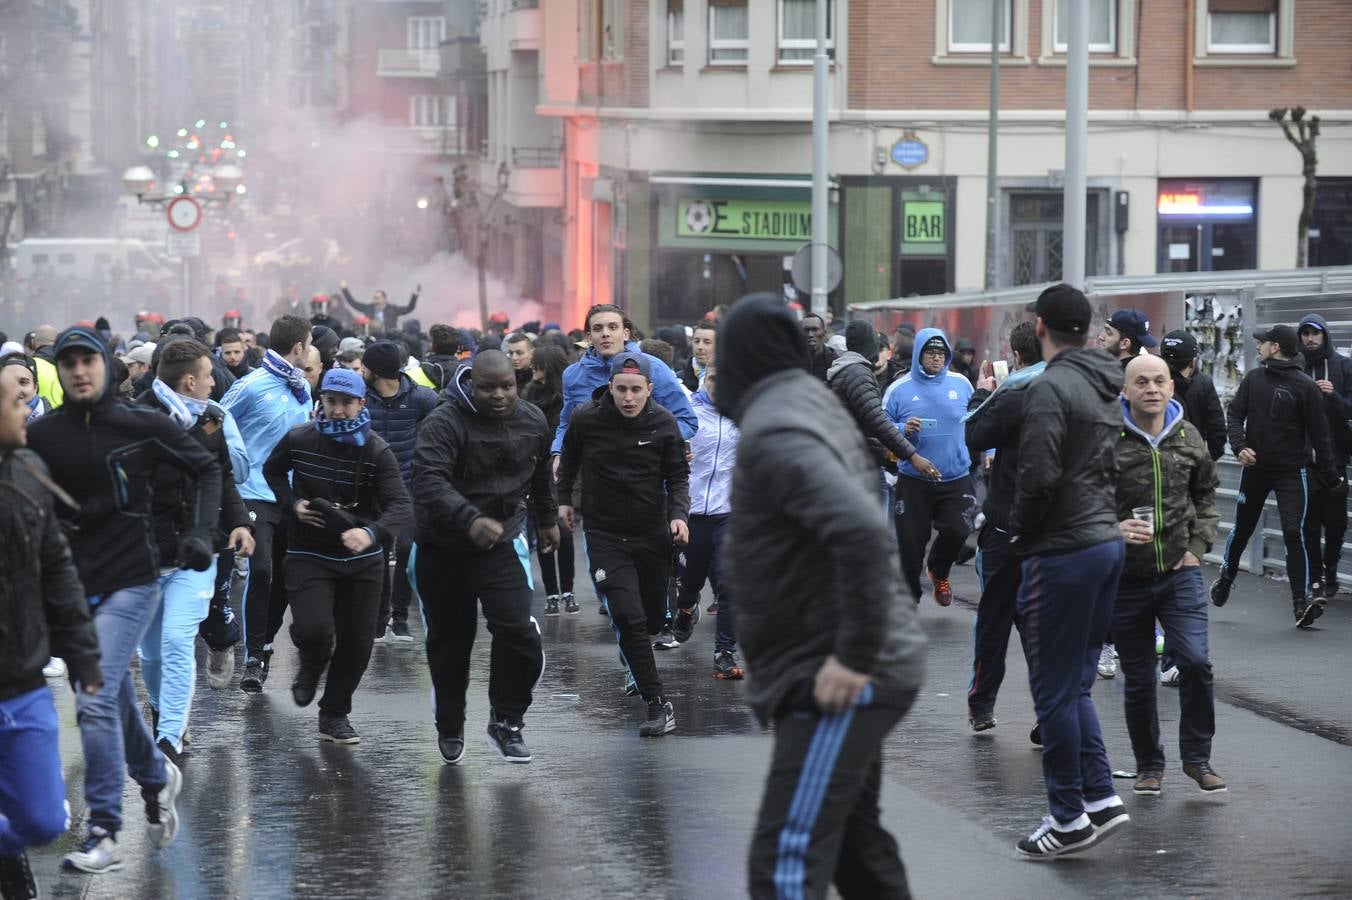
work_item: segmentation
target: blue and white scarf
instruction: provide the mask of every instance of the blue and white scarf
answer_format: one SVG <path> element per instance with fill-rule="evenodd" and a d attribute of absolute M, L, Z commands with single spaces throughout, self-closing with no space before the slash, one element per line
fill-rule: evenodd
<path fill-rule="evenodd" d="M 49 409 L 48 405 L 41 396 L 36 394 L 27 403 L 29 410 L 25 423 L 26 425 L 30 425 L 42 417 Z"/>
<path fill-rule="evenodd" d="M 364 407 L 354 419 L 326 419 L 321 408 L 316 414 L 314 425 L 317 431 L 323 435 L 338 442 L 352 444 L 358 447 L 364 446 L 370 433 L 371 421 L 369 411 Z"/>
<path fill-rule="evenodd" d="M 267 349 L 262 361 L 262 368 L 275 377 L 285 382 L 288 388 L 299 403 L 309 406 L 310 401 L 309 386 L 302 370 L 292 365 L 272 349 Z"/>
<path fill-rule="evenodd" d="M 191 429 L 208 408 L 209 401 L 200 400 L 177 393 L 164 382 L 157 378 L 152 381 L 151 388 L 156 398 L 171 418 L 185 430 Z"/>

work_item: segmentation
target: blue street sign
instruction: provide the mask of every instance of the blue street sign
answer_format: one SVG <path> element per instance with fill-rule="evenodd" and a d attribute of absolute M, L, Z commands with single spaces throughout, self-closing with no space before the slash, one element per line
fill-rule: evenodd
<path fill-rule="evenodd" d="M 927 145 L 912 133 L 908 133 L 891 147 L 891 154 L 893 161 L 904 168 L 911 169 L 917 168 L 928 161 L 929 151 Z"/>

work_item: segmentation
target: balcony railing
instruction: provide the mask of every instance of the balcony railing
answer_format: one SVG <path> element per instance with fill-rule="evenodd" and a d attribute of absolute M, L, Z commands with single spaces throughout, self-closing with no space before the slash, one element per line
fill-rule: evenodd
<path fill-rule="evenodd" d="M 509 8 L 513 10 L 524 9 L 531 9 L 538 8 L 539 4 L 539 0 L 510 0 L 509 4 Z"/>
<path fill-rule="evenodd" d="M 554 168 L 560 164 L 561 150 L 557 147 L 513 147 L 512 152 L 512 163 L 515 168 Z"/>
<path fill-rule="evenodd" d="M 377 72 L 378 76 L 432 78 L 438 75 L 440 64 L 440 54 L 438 50 L 434 49 L 379 49 L 378 54 Z"/>

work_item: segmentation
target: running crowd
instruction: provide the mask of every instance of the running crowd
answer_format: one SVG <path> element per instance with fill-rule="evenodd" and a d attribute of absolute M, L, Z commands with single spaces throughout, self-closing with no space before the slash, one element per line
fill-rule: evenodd
<path fill-rule="evenodd" d="M 211 690 L 230 688 L 242 644 L 241 690 L 263 693 L 287 610 L 298 664 L 289 690 L 297 706 L 317 705 L 319 740 L 359 743 L 349 712 L 375 643 L 410 642 L 409 609 L 421 610 L 439 753 L 451 766 L 463 760 L 471 654 L 481 607 L 492 639 L 486 742 L 507 763 L 530 763 L 524 723 L 546 660 L 536 616 L 577 615 L 574 535 L 618 647 L 625 693 L 641 701 L 640 735 L 665 736 L 678 726 L 656 653 L 690 642 L 702 614 L 716 614 L 711 674 L 746 683 L 746 699 L 777 739 L 750 855 L 750 892 L 908 897 L 898 845 L 878 822 L 882 742 L 909 708 L 923 678 L 925 646 L 915 610 L 927 588 L 940 606 L 953 603 L 952 567 L 974 556 L 981 583 L 968 702 L 971 728 L 991 730 L 1012 627 L 1025 648 L 1050 812 L 1016 849 L 1038 859 L 1085 850 L 1130 820 L 1113 784 L 1090 688 L 1121 672 L 1139 796 L 1160 795 L 1166 766 L 1155 703 L 1158 682 L 1179 687 L 1181 769 L 1205 793 L 1227 790 L 1211 765 L 1214 707 L 1202 559 L 1217 538 L 1216 462 L 1228 445 L 1243 466 L 1237 513 L 1209 599 L 1223 606 L 1269 492 L 1278 499 L 1296 627 L 1310 626 L 1337 590 L 1352 436 L 1352 361 L 1332 351 L 1328 326 L 1317 314 L 1255 333 L 1261 365 L 1247 373 L 1225 411 L 1187 331 L 1155 337 L 1141 311 L 1114 311 L 1091 341 L 1091 304 L 1072 286 L 1049 287 L 1007 337 L 1012 359 L 976 364 L 974 346 L 931 327 L 880 334 L 865 320 L 841 325 L 757 294 L 645 340 L 619 306 L 594 305 L 578 332 L 493 315 L 485 334 L 401 320 L 417 304 L 356 303 L 344 282 L 341 295 L 366 321 L 344 324 L 316 294 L 306 319 L 287 304 L 266 331 L 250 331 L 232 309 L 220 326 L 141 313 L 126 341 L 102 319 L 0 339 L 0 619 L 0 739 L 0 884 L 5 898 L 37 896 L 25 852 L 69 828 L 52 693 L 43 678 L 69 678 L 85 760 L 86 838 L 63 865 L 92 874 L 120 869 L 125 778 L 139 785 L 151 846 L 176 839 L 200 636 Z M 138 710 L 132 659 L 137 657 L 147 704 Z M 545 582 L 537 597 L 531 552 Z"/>

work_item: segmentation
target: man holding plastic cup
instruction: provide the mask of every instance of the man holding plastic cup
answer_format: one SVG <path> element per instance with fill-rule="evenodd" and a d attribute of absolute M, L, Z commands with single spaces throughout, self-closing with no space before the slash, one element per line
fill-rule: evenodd
<path fill-rule="evenodd" d="M 1220 518 L 1215 505 L 1216 471 L 1203 437 L 1184 417 L 1182 405 L 1173 399 L 1173 382 L 1168 365 L 1158 357 L 1142 355 L 1127 364 L 1121 404 L 1124 426 L 1117 450 L 1118 474 L 1115 503 L 1127 549 L 1114 612 L 1113 629 L 1124 679 L 1125 712 L 1137 769 L 1134 793 L 1145 796 L 1160 795 L 1166 759 L 1160 737 L 1156 700 L 1155 620 L 1162 624 L 1166 643 L 1180 672 L 1179 750 L 1184 772 L 1205 794 L 1226 791 L 1226 782 L 1209 767 L 1215 724 L 1212 672 L 1208 651 L 1208 607 L 1200 562 L 1213 541 Z"/>

